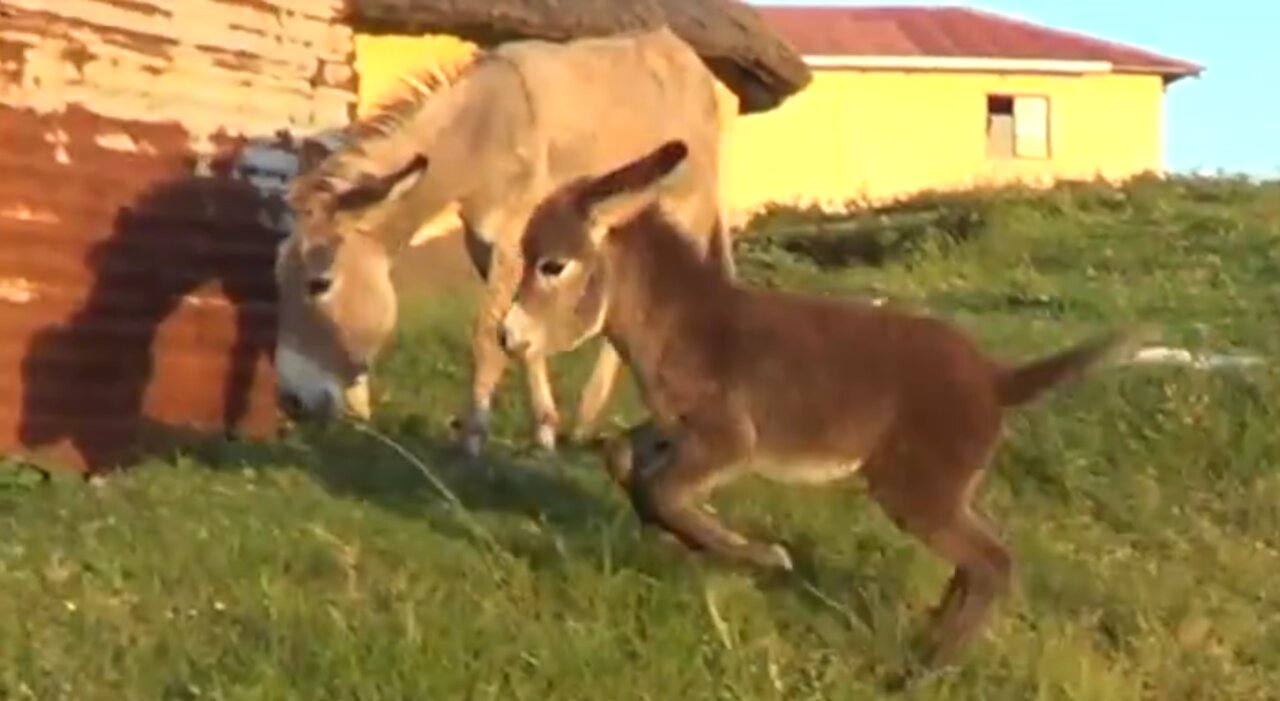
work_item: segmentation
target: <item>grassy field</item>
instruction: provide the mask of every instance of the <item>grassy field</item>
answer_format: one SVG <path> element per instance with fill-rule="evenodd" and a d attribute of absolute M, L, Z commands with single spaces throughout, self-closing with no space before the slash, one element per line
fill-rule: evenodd
<path fill-rule="evenodd" d="M 307 430 L 273 446 L 217 445 L 142 466 L 95 488 L 60 476 L 44 484 L 16 466 L 0 471 L 0 699 L 138 700 L 197 699 L 579 699 L 595 701 L 706 699 L 913 699 L 1251 700 L 1280 699 L 1280 374 L 1273 365 L 1212 371 L 1181 367 L 1133 367 L 1104 373 L 1015 414 L 979 504 L 999 524 L 1018 557 L 1018 587 L 960 665 L 895 695 L 884 688 L 949 574 L 929 553 L 897 532 L 862 495 L 857 481 L 829 491 L 745 483 L 721 494 L 716 506 L 730 523 L 783 538 L 803 562 L 797 579 L 765 580 L 688 558 L 641 534 L 622 497 L 606 483 L 593 454 L 573 449 L 551 459 L 528 451 L 522 377 L 509 372 L 489 461 L 483 468 L 458 461 L 445 444 L 448 415 L 462 404 L 468 303 L 451 296 L 409 302 L 397 348 L 382 361 L 377 426 L 424 458 L 459 494 L 467 509 L 450 508 L 411 465 L 383 446 L 349 429 Z M 757 284 L 876 296 L 951 317 L 1004 357 L 1041 353 L 1119 322 L 1150 318 L 1166 324 L 1169 343 L 1200 351 L 1280 354 L 1280 187 L 1225 180 L 1138 182 L 1122 190 L 1080 185 L 1037 195 L 1013 192 L 926 199 L 893 212 L 827 222 L 785 211 L 765 218 L 740 248 L 745 275 Z M 568 414 L 593 348 L 556 361 L 559 397 Z M 622 419 L 640 414 L 629 386 L 616 412 Z"/>

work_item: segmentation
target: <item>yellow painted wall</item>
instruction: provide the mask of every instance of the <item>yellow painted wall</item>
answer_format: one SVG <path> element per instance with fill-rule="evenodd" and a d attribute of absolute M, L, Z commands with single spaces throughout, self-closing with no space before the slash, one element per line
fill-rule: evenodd
<path fill-rule="evenodd" d="M 477 45 L 448 35 L 405 36 L 399 35 L 374 35 L 356 34 L 355 39 L 355 63 L 359 80 L 357 116 L 365 116 L 381 102 L 413 88 L 401 80 L 400 76 L 453 66 L 468 61 L 477 49 Z M 432 239 L 460 231 L 462 223 L 454 209 L 448 209 L 422 225 L 410 240 L 409 246 L 420 245 Z"/>
<path fill-rule="evenodd" d="M 1016 180 L 1045 182 L 1056 178 L 1120 178 L 1162 169 L 1162 80 L 1155 76 L 1125 75 L 1056 76 L 833 70 L 818 70 L 810 87 L 770 112 L 739 118 L 730 139 L 734 166 L 729 187 L 731 208 L 750 209 L 768 201 L 836 203 L 861 198 L 879 200 L 931 188 L 958 188 Z M 1047 160 L 993 159 L 986 156 L 986 97 L 988 93 L 1048 95 L 1051 155 Z"/>
<path fill-rule="evenodd" d="M 359 80 L 359 99 L 356 113 L 362 116 L 384 99 L 405 89 L 406 85 L 398 77 L 402 75 L 416 73 L 438 67 L 447 67 L 468 60 L 477 48 L 476 44 L 445 35 L 409 36 L 357 34 L 355 38 L 356 57 L 355 62 Z"/>
<path fill-rule="evenodd" d="M 1014 75 L 840 70 L 818 69 L 809 87 L 769 112 L 737 118 L 726 125 L 723 190 L 728 211 L 745 213 L 769 202 L 816 202 L 835 206 L 854 200 L 883 200 L 930 188 L 949 189 L 1017 180 L 1046 182 L 1058 178 L 1121 178 L 1162 168 L 1162 79 L 1153 75 Z M 398 75 L 467 60 L 477 46 L 450 36 L 356 36 L 356 65 L 360 78 L 358 111 L 362 115 L 392 92 L 405 89 Z M 986 156 L 986 94 L 1041 94 L 1049 97 L 1051 156 L 1045 160 L 997 160 Z"/>

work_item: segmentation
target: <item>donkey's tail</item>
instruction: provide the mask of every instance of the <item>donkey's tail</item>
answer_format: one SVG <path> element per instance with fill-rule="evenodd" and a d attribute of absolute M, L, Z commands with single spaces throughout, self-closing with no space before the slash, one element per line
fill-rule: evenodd
<path fill-rule="evenodd" d="M 1003 405 L 1012 406 L 1030 402 L 1054 386 L 1077 377 L 1100 365 L 1107 364 L 1130 357 L 1144 344 L 1158 336 L 1158 329 L 1150 325 L 1139 325 L 1087 340 L 1060 352 L 1013 367 L 1000 370 L 996 378 L 998 392 Z"/>

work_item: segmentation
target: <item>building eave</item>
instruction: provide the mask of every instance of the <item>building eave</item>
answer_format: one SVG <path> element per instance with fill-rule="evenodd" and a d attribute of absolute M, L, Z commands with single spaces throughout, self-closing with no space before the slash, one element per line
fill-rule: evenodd
<path fill-rule="evenodd" d="M 812 68 L 965 72 L 1089 74 L 1113 72 L 1114 68 L 1111 62 L 1043 59 L 1022 59 L 952 56 L 814 55 L 805 55 L 803 60 Z"/>
<path fill-rule="evenodd" d="M 1203 71 L 1202 67 L 1194 65 L 1162 66 L 1139 66 L 1117 65 L 1108 61 L 1090 60 L 1034 59 L 959 56 L 883 55 L 804 55 L 803 60 L 812 69 L 904 71 L 1004 73 L 1082 75 L 1118 73 L 1160 76 L 1168 83 L 1187 77 L 1196 77 Z"/>

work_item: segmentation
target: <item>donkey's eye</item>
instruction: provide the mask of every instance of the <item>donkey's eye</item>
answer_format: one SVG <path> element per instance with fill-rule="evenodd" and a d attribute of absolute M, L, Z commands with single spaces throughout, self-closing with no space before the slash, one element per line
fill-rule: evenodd
<path fill-rule="evenodd" d="M 563 273 L 568 264 L 563 260 L 549 259 L 540 262 L 537 269 L 540 275 L 550 278 L 556 277 Z"/>
<path fill-rule="evenodd" d="M 331 278 L 323 277 L 314 277 L 307 280 L 307 291 L 310 296 L 315 297 L 323 295 L 330 290 L 332 283 Z"/>

